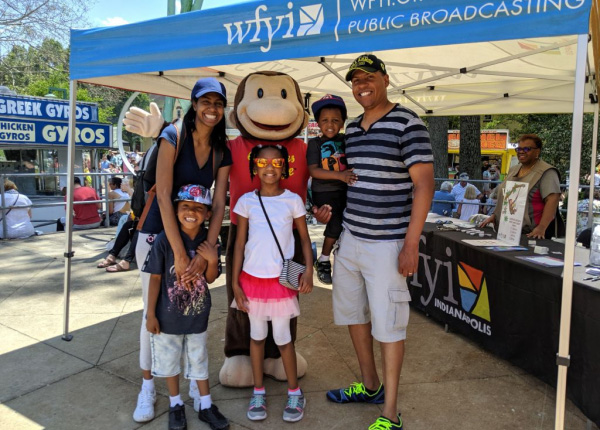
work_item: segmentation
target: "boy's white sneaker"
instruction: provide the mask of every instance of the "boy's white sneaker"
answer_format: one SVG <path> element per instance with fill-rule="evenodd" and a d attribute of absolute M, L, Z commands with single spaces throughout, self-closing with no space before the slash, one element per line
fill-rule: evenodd
<path fill-rule="evenodd" d="M 194 410 L 199 413 L 201 404 L 200 399 L 201 396 L 198 387 L 197 382 L 194 380 L 190 380 L 189 391 L 189 397 L 193 399 L 194 401 Z"/>
<path fill-rule="evenodd" d="M 139 422 L 146 422 L 151 420 L 155 417 L 154 405 L 156 401 L 156 394 L 155 390 L 149 390 L 143 387 L 142 388 L 138 396 L 137 405 L 135 410 L 133 416 L 134 421 Z"/>

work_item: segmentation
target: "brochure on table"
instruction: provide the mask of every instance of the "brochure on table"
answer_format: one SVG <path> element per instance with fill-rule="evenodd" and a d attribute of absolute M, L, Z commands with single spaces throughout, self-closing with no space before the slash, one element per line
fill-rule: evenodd
<path fill-rule="evenodd" d="M 528 191 L 528 183 L 512 181 L 507 181 L 503 196 L 497 239 L 509 245 L 517 246 L 520 242 L 522 226 Z"/>

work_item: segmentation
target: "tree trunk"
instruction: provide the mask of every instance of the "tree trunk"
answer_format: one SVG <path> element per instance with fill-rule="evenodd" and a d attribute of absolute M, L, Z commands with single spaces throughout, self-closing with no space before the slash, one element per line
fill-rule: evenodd
<path fill-rule="evenodd" d="M 460 171 L 468 173 L 471 179 L 482 179 L 481 165 L 482 167 L 480 140 L 480 116 L 461 116 L 460 119 Z M 481 186 L 476 187 L 481 189 Z"/>
<path fill-rule="evenodd" d="M 449 118 L 443 116 L 441 117 L 432 117 L 428 118 L 428 122 L 434 160 L 434 178 L 448 178 L 448 136 Z M 436 189 L 438 189 L 441 182 L 436 184 Z"/>

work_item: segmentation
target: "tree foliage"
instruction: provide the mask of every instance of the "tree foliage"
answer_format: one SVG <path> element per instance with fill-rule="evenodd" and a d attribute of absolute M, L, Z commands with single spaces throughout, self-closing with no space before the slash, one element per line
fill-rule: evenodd
<path fill-rule="evenodd" d="M 515 142 L 521 134 L 532 133 L 537 134 L 543 140 L 543 146 L 541 158 L 558 169 L 561 177 L 561 182 L 565 182 L 570 163 L 572 124 L 572 114 L 522 114 L 520 115 L 501 115 L 494 118 L 494 122 L 501 128 L 509 128 Z M 584 114 L 583 129 L 581 152 L 580 178 L 585 178 L 590 172 L 593 124 L 593 114 Z"/>
<path fill-rule="evenodd" d="M 46 39 L 38 47 L 15 45 L 6 56 L 0 59 L 0 85 L 4 85 L 21 95 L 38 96 L 45 96 L 54 88 L 64 89 L 68 98 L 69 86 L 69 50 L 65 48 L 56 40 Z M 122 107 L 132 92 L 85 84 L 79 84 L 77 91 L 77 100 L 98 103 L 99 121 L 107 123 L 116 123 Z M 148 110 L 150 98 L 143 93 L 134 100 L 133 105 L 143 108 Z M 124 139 L 135 144 L 139 143 L 140 137 L 124 131 Z"/>
<path fill-rule="evenodd" d="M 48 37 L 65 43 L 68 39 L 70 27 L 80 28 L 86 25 L 85 15 L 92 4 L 88 1 L 80 0 L 0 0 L 0 53 L 9 52 L 14 45 L 31 46 L 38 46 Z"/>

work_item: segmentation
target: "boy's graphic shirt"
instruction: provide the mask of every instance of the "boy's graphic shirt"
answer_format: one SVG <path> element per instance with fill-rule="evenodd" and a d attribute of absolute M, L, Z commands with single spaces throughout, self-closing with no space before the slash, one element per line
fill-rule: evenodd
<path fill-rule="evenodd" d="M 161 289 L 156 307 L 156 316 L 160 325 L 160 331 L 169 334 L 192 334 L 206 332 L 211 304 L 211 298 L 207 283 L 204 275 L 195 281 L 194 288 L 190 291 L 183 285 L 177 282 L 174 264 L 174 253 L 163 230 L 155 239 L 147 262 L 142 270 L 148 273 L 161 275 Z M 206 239 L 207 230 L 203 227 L 195 239 L 189 238 L 185 233 L 181 232 L 182 239 L 189 256 L 193 258 L 196 248 Z"/>
<path fill-rule="evenodd" d="M 343 134 L 339 134 L 330 139 L 324 136 L 311 139 L 308 143 L 307 154 L 307 165 L 317 165 L 324 170 L 333 171 L 342 171 L 347 170 L 348 166 L 345 154 L 345 143 Z M 313 178 L 311 188 L 313 192 L 345 191 L 348 186 L 345 182 L 337 180 L 326 180 Z"/>

